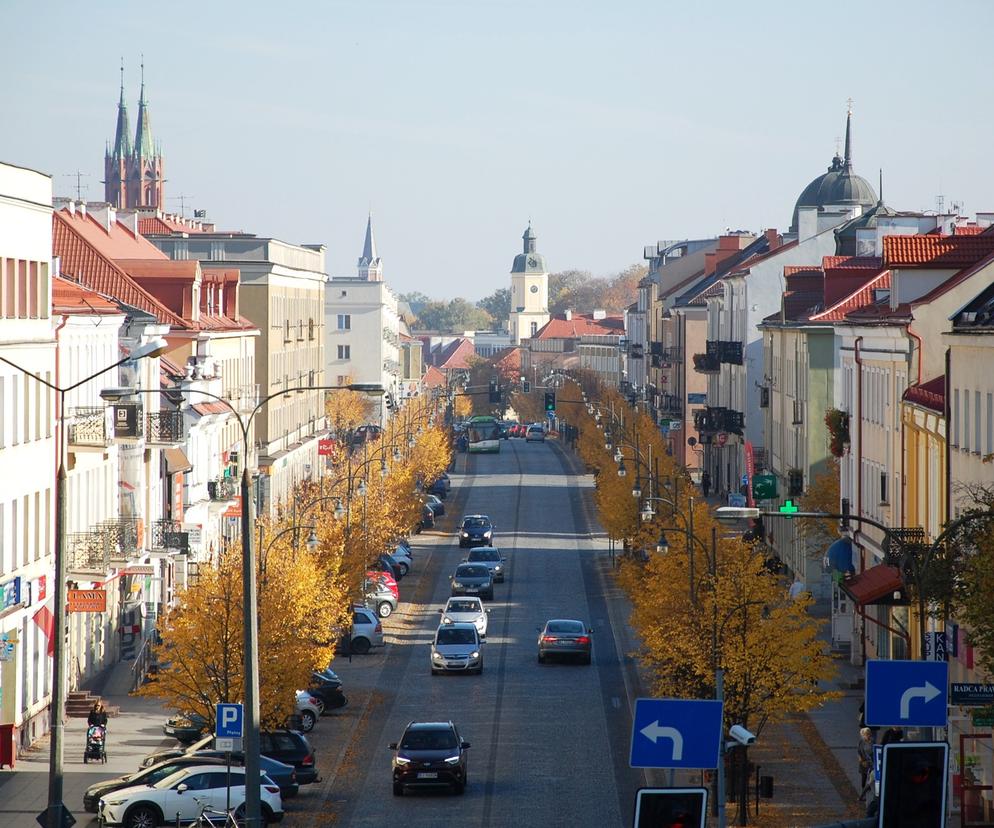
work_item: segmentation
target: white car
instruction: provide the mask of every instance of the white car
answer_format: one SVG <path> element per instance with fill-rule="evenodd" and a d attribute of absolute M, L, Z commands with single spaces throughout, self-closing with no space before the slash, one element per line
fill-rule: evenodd
<path fill-rule="evenodd" d="M 205 805 L 215 811 L 224 812 L 227 794 L 227 770 L 223 765 L 188 765 L 151 786 L 143 785 L 116 790 L 100 800 L 98 810 L 101 824 L 131 828 L 155 828 L 159 826 L 176 824 L 177 818 L 184 824 L 196 820 Z M 266 824 L 283 819 L 283 810 L 279 787 L 264 773 L 261 778 L 261 795 L 263 819 Z M 230 801 L 234 811 L 244 810 L 245 794 L 245 768 L 233 766 L 230 770 L 231 778 Z"/>
<path fill-rule="evenodd" d="M 413 559 L 410 550 L 404 546 L 399 544 L 388 553 L 402 566 L 402 573 L 405 576 L 413 567 Z M 406 565 L 406 570 L 403 569 Z"/>
<path fill-rule="evenodd" d="M 544 442 L 545 438 L 545 432 L 543 426 L 539 424 L 533 424 L 528 426 L 526 433 L 526 442 L 531 441 L 540 441 Z"/>
<path fill-rule="evenodd" d="M 439 611 L 442 616 L 442 625 L 469 623 L 475 626 L 480 636 L 485 638 L 487 634 L 489 610 L 484 608 L 482 599 L 478 597 L 469 596 L 449 598 L 444 608 Z"/>
<path fill-rule="evenodd" d="M 351 652 L 359 654 L 368 653 L 371 648 L 385 645 L 382 624 L 372 610 L 362 606 L 353 606 L 353 620 L 351 632 Z"/>
<path fill-rule="evenodd" d="M 300 730 L 305 733 L 309 733 L 313 729 L 321 714 L 323 706 L 320 700 L 311 695 L 308 691 L 298 690 L 296 693 L 296 712 L 301 720 Z"/>
<path fill-rule="evenodd" d="M 430 666 L 432 675 L 447 672 L 461 672 L 483 674 L 483 650 L 485 643 L 473 624 L 452 623 L 440 625 L 436 631 L 430 650 Z"/>

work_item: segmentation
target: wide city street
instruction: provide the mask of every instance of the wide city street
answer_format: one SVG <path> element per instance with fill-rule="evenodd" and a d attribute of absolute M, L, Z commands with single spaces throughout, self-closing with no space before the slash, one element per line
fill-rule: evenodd
<path fill-rule="evenodd" d="M 448 577 L 465 554 L 452 530 L 421 536 L 416 546 L 415 570 L 401 585 L 404 604 L 384 625 L 389 640 L 384 653 L 334 662 L 351 696 L 369 702 L 342 767 L 321 798 L 306 790 L 296 805 L 327 812 L 334 808 L 342 824 L 361 826 L 463 824 L 468 825 L 618 825 L 629 819 L 634 793 L 642 776 L 628 767 L 630 711 L 614 624 L 607 607 L 601 566 L 589 535 L 589 479 L 567 474 L 567 460 L 557 445 L 503 440 L 501 454 L 467 456 L 466 476 L 455 474 L 443 527 L 449 530 L 463 513 L 487 513 L 496 523 L 495 543 L 508 557 L 508 579 L 494 588 L 483 676 L 429 674 L 429 645 L 450 588 Z M 414 720 L 452 720 L 472 747 L 469 752 L 469 784 L 462 798 L 443 792 L 392 796 L 388 744 L 399 739 L 407 722 Z M 594 663 L 537 663 L 537 627 L 551 617 L 580 618 L 594 628 Z M 311 735 L 323 771 L 336 759 L 321 745 L 342 746 L 334 727 L 361 716 L 354 703 L 340 721 L 323 720 Z M 287 813 L 291 825 L 311 824 L 311 815 Z"/>

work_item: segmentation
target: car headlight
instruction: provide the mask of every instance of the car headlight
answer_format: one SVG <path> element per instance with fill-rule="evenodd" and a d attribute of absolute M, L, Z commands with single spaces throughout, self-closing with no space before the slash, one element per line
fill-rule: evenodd
<path fill-rule="evenodd" d="M 488 530 L 483 533 L 484 537 L 490 537 L 492 534 L 492 530 Z"/>
<path fill-rule="evenodd" d="M 457 756 L 448 757 L 444 760 L 446 764 L 453 765 L 457 765 L 460 761 L 460 755 L 455 755 Z"/>
<path fill-rule="evenodd" d="M 441 661 L 443 660 L 443 656 L 437 652 L 432 651 L 432 659 L 435 661 Z"/>
<path fill-rule="evenodd" d="M 405 765 L 409 764 L 411 760 L 408 758 L 400 756 L 395 757 L 395 762 L 399 765 Z"/>
<path fill-rule="evenodd" d="M 480 654 L 478 650 L 474 651 L 470 654 L 470 658 L 474 659 L 478 658 Z"/>
<path fill-rule="evenodd" d="M 452 585 L 457 588 L 463 588 L 464 584 L 461 582 L 456 582 L 454 581 Z"/>
<path fill-rule="evenodd" d="M 494 570 L 496 572 L 501 572 L 502 570 L 502 566 L 500 565 L 495 565 Z"/>
<path fill-rule="evenodd" d="M 453 623 L 453 620 L 447 616 L 444 616 L 442 620 L 443 624 L 449 624 Z"/>
<path fill-rule="evenodd" d="M 461 534 L 462 537 L 467 538 L 469 537 L 469 533 L 466 531 L 462 531 Z"/>

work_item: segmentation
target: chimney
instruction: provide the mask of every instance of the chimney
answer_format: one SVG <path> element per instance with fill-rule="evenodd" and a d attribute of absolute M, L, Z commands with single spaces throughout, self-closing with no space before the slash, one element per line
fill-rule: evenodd
<path fill-rule="evenodd" d="M 134 210 L 129 210 L 127 211 L 122 211 L 117 214 L 117 219 L 129 229 L 132 234 L 136 237 L 139 235 L 138 226 L 138 213 Z"/>
<path fill-rule="evenodd" d="M 606 318 L 606 311 L 603 309 L 595 309 L 592 314 L 592 320 L 597 321 L 602 320 Z"/>
<path fill-rule="evenodd" d="M 712 275 L 715 271 L 717 263 L 717 254 L 713 251 L 705 253 L 704 273 L 702 274 L 706 277 Z"/>
<path fill-rule="evenodd" d="M 109 234 L 116 220 L 116 212 L 113 206 L 108 203 L 94 203 L 90 210 L 92 216 L 105 230 Z"/>
<path fill-rule="evenodd" d="M 84 201 L 80 200 L 76 206 L 81 217 L 86 218 L 87 212 L 86 204 Z"/>
<path fill-rule="evenodd" d="M 564 312 L 564 317 L 566 321 L 571 321 L 573 313 L 571 309 L 566 309 Z"/>
<path fill-rule="evenodd" d="M 782 245 L 782 238 L 776 229 L 777 228 L 770 228 L 765 230 L 764 234 L 768 242 L 770 252 L 777 249 Z"/>

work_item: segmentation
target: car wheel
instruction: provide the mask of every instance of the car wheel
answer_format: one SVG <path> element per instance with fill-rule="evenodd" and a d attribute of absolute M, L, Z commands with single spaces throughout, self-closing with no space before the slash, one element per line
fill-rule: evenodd
<path fill-rule="evenodd" d="M 409 571 L 409 566 L 405 563 L 399 563 L 398 568 L 402 577 L 407 575 Z"/>
<path fill-rule="evenodd" d="M 453 793 L 456 795 L 463 795 L 465 791 L 465 782 L 457 782 L 453 784 Z"/>
<path fill-rule="evenodd" d="M 326 709 L 326 704 L 324 700 L 319 698 L 315 697 L 316 701 L 316 706 L 318 710 L 318 715 L 323 715 Z"/>
<path fill-rule="evenodd" d="M 305 710 L 300 713 L 301 723 L 301 730 L 306 733 L 310 732 L 314 727 L 316 723 L 316 717 L 313 711 L 309 710 Z"/>
<path fill-rule="evenodd" d="M 393 796 L 403 796 L 404 791 L 403 789 L 403 785 L 399 783 L 393 783 Z"/>
<path fill-rule="evenodd" d="M 126 828 L 155 828 L 160 825 L 159 815 L 156 809 L 148 806 L 139 806 L 130 810 L 125 816 L 123 823 Z"/>
<path fill-rule="evenodd" d="M 590 665 L 592 662 L 592 658 L 591 654 L 588 654 L 583 657 L 582 663 L 585 665 Z"/>
<path fill-rule="evenodd" d="M 481 675 L 483 674 L 484 669 L 482 665 L 476 670 L 476 675 L 480 676 Z"/>
<path fill-rule="evenodd" d="M 371 643 L 366 637 L 359 637 L 351 641 L 351 646 L 352 652 L 361 655 L 367 654 L 371 648 Z"/>
<path fill-rule="evenodd" d="M 537 656 L 538 663 L 540 664 L 544 664 L 545 662 L 545 656 L 540 651 Z"/>
<path fill-rule="evenodd" d="M 380 602 L 377 608 L 377 612 L 380 618 L 387 618 L 393 613 L 393 609 L 390 603 L 386 601 L 382 601 L 384 602 Z"/>
<path fill-rule="evenodd" d="M 488 547 L 492 547 L 493 545 L 492 539 L 487 543 Z"/>

